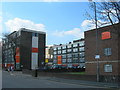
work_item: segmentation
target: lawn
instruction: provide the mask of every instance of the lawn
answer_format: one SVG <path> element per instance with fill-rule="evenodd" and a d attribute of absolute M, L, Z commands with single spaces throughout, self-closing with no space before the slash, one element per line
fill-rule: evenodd
<path fill-rule="evenodd" d="M 78 75 L 85 75 L 85 72 L 68 72 L 65 74 L 69 74 Z"/>

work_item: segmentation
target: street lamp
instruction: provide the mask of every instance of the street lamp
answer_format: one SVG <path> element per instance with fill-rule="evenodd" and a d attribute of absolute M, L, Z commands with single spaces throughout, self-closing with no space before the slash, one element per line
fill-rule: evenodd
<path fill-rule="evenodd" d="M 97 61 L 97 73 L 96 71 L 97 77 L 97 82 L 99 82 L 99 63 L 100 55 L 97 53 L 99 53 L 98 46 L 98 34 L 97 23 L 97 19 L 96 8 L 96 4 L 93 0 L 94 5 L 94 9 L 95 19 L 95 23 L 96 35 L 96 53 L 95 58 Z M 92 0 L 88 0 L 91 2 L 92 2 Z"/>

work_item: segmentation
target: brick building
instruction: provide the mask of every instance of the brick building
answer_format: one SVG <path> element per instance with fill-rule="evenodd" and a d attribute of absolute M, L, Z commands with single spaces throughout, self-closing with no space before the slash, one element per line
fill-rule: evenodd
<path fill-rule="evenodd" d="M 45 32 L 31 30 L 23 28 L 22 28 L 18 31 L 16 31 L 10 34 L 4 39 L 3 38 L 2 54 L 2 59 L 3 67 L 7 68 L 12 65 L 14 66 L 16 70 L 25 69 L 31 69 L 29 70 L 33 69 L 40 68 L 44 65 L 45 57 L 45 40 L 46 42 L 45 38 L 46 36 Z"/>
<path fill-rule="evenodd" d="M 120 69 L 119 71 L 120 67 L 120 33 L 119 29 L 120 27 L 120 23 L 119 23 L 112 26 L 113 25 L 102 27 L 103 28 L 98 28 L 98 38 L 97 42 L 98 44 L 98 54 L 100 55 L 100 59 L 98 60 L 99 62 L 99 74 L 102 79 L 101 80 L 104 78 L 104 80 L 118 80 L 120 73 Z M 94 29 L 95 30 L 86 31 L 85 34 L 85 52 L 86 68 L 86 73 L 89 75 L 96 75 L 97 71 L 97 60 L 95 59 L 96 51 L 96 30 Z"/>

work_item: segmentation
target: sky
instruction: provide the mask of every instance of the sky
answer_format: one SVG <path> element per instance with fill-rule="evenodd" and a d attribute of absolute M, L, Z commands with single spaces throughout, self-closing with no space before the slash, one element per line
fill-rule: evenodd
<path fill-rule="evenodd" d="M 0 26 L 0 35 L 1 37 L 2 33 L 7 33 L 7 32 L 11 33 L 11 32 L 19 30 L 19 28 L 26 28 L 39 31 L 43 31 L 46 32 L 46 45 L 61 44 L 65 44 L 71 41 L 79 39 L 84 38 L 84 31 L 86 31 L 92 28 L 94 28 L 94 25 L 89 26 L 89 25 L 91 22 L 91 20 L 87 20 L 87 16 L 85 15 L 86 11 L 92 14 L 93 14 L 89 7 L 89 2 L 59 2 L 55 1 L 57 2 L 4 2 L 0 3 L 1 5 L 2 3 L 2 9 L 0 12 L 0 24 L 2 25 L 2 29 Z"/>

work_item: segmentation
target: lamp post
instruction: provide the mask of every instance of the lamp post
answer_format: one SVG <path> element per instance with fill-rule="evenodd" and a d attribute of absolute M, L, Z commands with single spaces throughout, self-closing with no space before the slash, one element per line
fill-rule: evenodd
<path fill-rule="evenodd" d="M 98 44 L 98 34 L 97 23 L 97 19 L 96 8 L 96 4 L 93 0 L 94 8 L 95 19 L 95 23 L 96 35 L 96 53 L 95 58 L 97 61 L 97 67 L 95 68 L 97 68 L 96 72 L 97 76 L 97 82 L 99 82 L 99 63 L 100 55 L 97 53 L 99 53 Z M 90 0 L 88 1 L 92 2 L 92 0 Z"/>

